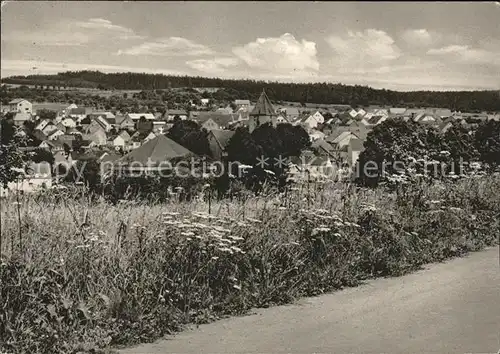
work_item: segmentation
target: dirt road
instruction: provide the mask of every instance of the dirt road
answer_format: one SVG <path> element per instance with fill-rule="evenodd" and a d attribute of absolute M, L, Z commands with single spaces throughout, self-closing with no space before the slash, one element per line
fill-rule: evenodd
<path fill-rule="evenodd" d="M 227 319 L 203 326 L 154 343 L 122 350 L 121 354 L 198 353 L 450 353 L 497 353 L 500 348 L 500 281 L 499 248 L 495 247 L 441 264 L 428 265 L 425 270 L 399 278 L 378 279 L 361 286 L 314 298 L 303 299 L 292 305 L 256 310 L 254 315 Z"/>

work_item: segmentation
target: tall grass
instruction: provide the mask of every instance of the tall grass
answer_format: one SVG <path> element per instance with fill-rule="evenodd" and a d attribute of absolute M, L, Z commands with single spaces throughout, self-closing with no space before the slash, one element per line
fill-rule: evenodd
<path fill-rule="evenodd" d="M 231 202 L 224 201 L 211 203 L 209 215 L 207 202 L 152 204 L 124 201 L 115 206 L 76 195 L 55 195 L 23 196 L 18 200 L 2 200 L 2 259 L 0 267 L 0 350 L 18 353 L 69 353 L 147 341 L 181 329 L 185 324 L 207 322 L 226 315 L 241 314 L 251 308 L 286 303 L 298 297 L 318 294 L 347 286 L 353 286 L 368 278 L 382 276 L 397 276 L 420 268 L 423 264 L 462 255 L 496 243 L 500 228 L 500 177 L 489 177 L 427 187 L 415 185 L 392 193 L 324 185 L 288 191 L 286 196 L 281 194 Z"/>

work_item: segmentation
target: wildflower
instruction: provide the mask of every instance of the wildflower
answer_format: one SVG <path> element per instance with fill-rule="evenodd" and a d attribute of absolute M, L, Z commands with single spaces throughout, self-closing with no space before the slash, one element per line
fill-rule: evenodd
<path fill-rule="evenodd" d="M 313 236 L 319 233 L 323 232 L 327 232 L 331 230 L 330 228 L 324 227 L 317 227 L 312 230 L 312 236 Z"/>
<path fill-rule="evenodd" d="M 230 249 L 236 252 L 243 253 L 245 253 L 243 250 L 238 247 L 234 246 L 230 246 L 232 247 Z"/>
<path fill-rule="evenodd" d="M 230 236 L 227 237 L 235 241 L 244 240 L 244 239 L 243 237 L 235 236 L 230 235 Z"/>
<path fill-rule="evenodd" d="M 217 226 L 213 226 L 213 229 L 219 232 L 230 232 L 230 230 L 222 228 L 222 227 Z"/>
<path fill-rule="evenodd" d="M 432 200 L 428 202 L 431 204 L 438 204 L 442 203 L 442 200 Z"/>
<path fill-rule="evenodd" d="M 163 215 L 173 216 L 177 216 L 181 214 L 177 212 L 163 212 Z"/>
<path fill-rule="evenodd" d="M 247 217 L 246 220 L 247 220 L 254 223 L 261 223 L 263 222 L 257 219 Z"/>

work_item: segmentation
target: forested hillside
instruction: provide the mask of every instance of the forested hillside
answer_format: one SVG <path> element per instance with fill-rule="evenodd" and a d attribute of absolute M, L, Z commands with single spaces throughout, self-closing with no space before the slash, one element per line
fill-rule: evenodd
<path fill-rule="evenodd" d="M 111 73 L 107 74 L 96 71 L 61 72 L 56 75 L 41 75 L 15 76 L 4 79 L 2 83 L 34 85 L 53 85 L 63 87 L 89 87 L 107 89 L 123 89 L 134 90 L 163 89 L 181 87 L 214 87 L 237 91 L 242 98 L 257 99 L 263 88 L 274 101 L 286 101 L 320 103 L 330 103 L 358 105 L 384 105 L 414 107 L 441 107 L 464 111 L 500 111 L 500 91 L 455 91 L 441 92 L 425 91 L 401 92 L 382 89 L 374 89 L 366 86 L 325 83 L 285 83 L 248 80 L 230 80 L 226 79 L 139 73 Z"/>

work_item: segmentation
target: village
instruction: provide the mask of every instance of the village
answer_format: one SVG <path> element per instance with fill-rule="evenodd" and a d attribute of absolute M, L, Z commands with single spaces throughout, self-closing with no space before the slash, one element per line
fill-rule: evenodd
<path fill-rule="evenodd" d="M 32 165 L 24 176 L 21 181 L 10 182 L 8 190 L 34 191 L 39 187 L 51 188 L 59 165 L 63 164 L 66 169 L 80 160 L 96 159 L 100 162 L 110 162 L 126 159 L 125 155 L 135 150 L 135 156 L 149 157 L 140 152 L 146 143 L 160 138 L 166 141 L 162 146 L 165 159 L 181 156 L 189 151 L 165 136 L 176 120 L 190 120 L 197 123 L 207 134 L 212 159 L 220 161 L 224 159 L 226 146 L 238 127 L 247 127 L 250 133 L 262 124 L 269 123 L 274 127 L 280 124 L 289 124 L 302 127 L 307 133 L 311 142 L 310 148 L 294 160 L 296 165 L 303 164 L 294 170 L 308 170 L 308 178 L 323 178 L 325 167 L 342 166 L 352 169 L 363 149 L 364 142 L 372 129 L 389 119 L 412 121 L 435 128 L 443 134 L 457 121 L 465 127 L 472 127 L 479 122 L 491 120 L 500 121 L 500 114 L 482 113 L 453 112 L 449 109 L 439 108 L 367 107 L 354 109 L 348 105 L 307 103 L 303 106 L 297 103 L 273 104 L 264 89 L 257 102 L 238 98 L 228 106 L 220 105 L 203 97 L 199 105 L 190 104 L 192 110 L 174 109 L 165 109 L 164 113 L 157 112 L 147 113 L 112 112 L 73 104 L 32 103 L 22 98 L 12 100 L 6 105 L 1 107 L 2 116 L 11 120 L 21 135 L 35 137 L 21 150 L 28 151 L 45 150 L 54 156 L 51 168 Z M 52 112 L 52 118 L 43 117 L 48 112 Z"/>

